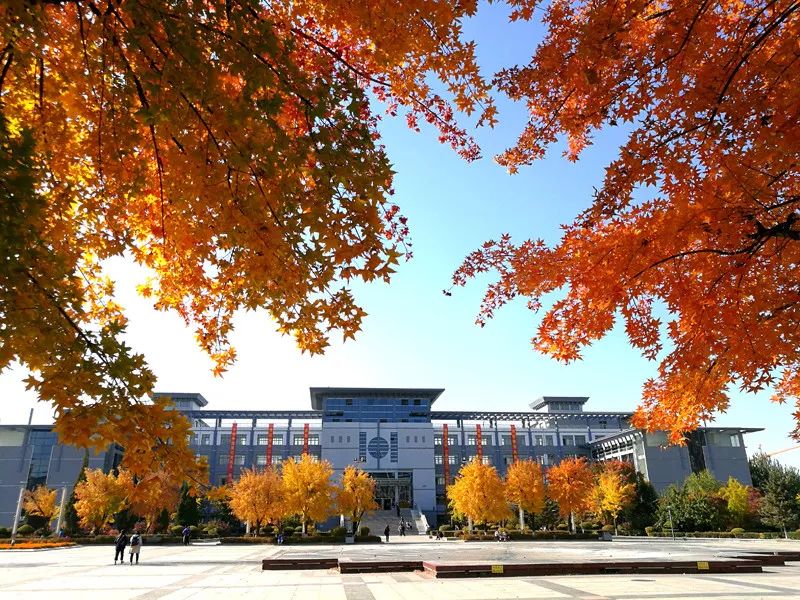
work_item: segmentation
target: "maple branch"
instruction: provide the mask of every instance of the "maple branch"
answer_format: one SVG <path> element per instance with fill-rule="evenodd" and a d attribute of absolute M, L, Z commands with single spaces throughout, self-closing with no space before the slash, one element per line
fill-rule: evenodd
<path fill-rule="evenodd" d="M 3 49 L 1 57 L 8 51 L 10 51 L 6 59 L 1 72 L 0 73 L 0 94 L 2 91 L 3 85 L 7 74 L 12 62 L 14 55 L 13 49 L 13 45 L 10 43 Z"/>

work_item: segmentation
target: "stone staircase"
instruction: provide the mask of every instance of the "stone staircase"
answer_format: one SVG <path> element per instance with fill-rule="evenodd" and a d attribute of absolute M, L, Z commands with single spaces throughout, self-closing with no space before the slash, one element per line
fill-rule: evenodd
<path fill-rule="evenodd" d="M 392 537 L 397 535 L 397 527 L 399 520 L 395 510 L 378 510 L 365 513 L 361 520 L 360 527 L 369 527 L 370 531 L 370 535 L 375 535 L 383 537 L 384 528 L 389 525 Z"/>

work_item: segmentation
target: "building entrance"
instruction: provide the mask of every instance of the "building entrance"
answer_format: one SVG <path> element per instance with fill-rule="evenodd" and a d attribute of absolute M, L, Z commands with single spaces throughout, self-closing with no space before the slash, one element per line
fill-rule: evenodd
<path fill-rule="evenodd" d="M 398 505 L 412 507 L 413 505 L 413 478 L 411 472 L 371 472 L 370 475 L 376 480 L 375 493 L 375 500 L 381 510 L 390 510 Z"/>

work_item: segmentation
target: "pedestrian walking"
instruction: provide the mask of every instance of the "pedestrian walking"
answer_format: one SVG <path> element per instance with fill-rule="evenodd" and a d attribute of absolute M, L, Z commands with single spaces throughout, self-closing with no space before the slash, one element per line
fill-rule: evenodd
<path fill-rule="evenodd" d="M 191 532 L 190 528 L 187 526 L 183 529 L 182 533 L 183 543 L 184 547 L 189 545 L 190 536 Z"/>
<path fill-rule="evenodd" d="M 134 533 L 130 539 L 130 547 L 129 551 L 130 559 L 130 564 L 134 564 L 134 554 L 136 558 L 136 564 L 138 564 L 141 545 L 142 545 L 142 539 L 140 533 Z"/>
<path fill-rule="evenodd" d="M 115 539 L 115 553 L 114 564 L 117 564 L 117 560 L 119 559 L 121 565 L 124 561 L 124 554 L 125 548 L 128 543 L 128 537 L 125 533 L 125 531 L 123 528 Z"/>
<path fill-rule="evenodd" d="M 410 531 L 412 531 L 412 526 L 411 522 L 407 520 L 405 525 L 407 530 Z"/>
<path fill-rule="evenodd" d="M 390 532 L 390 528 L 388 524 L 387 524 L 384 530 L 385 540 L 387 544 L 389 541 Z"/>
<path fill-rule="evenodd" d="M 401 537 L 404 537 L 405 535 L 405 524 L 402 520 L 398 528 Z"/>

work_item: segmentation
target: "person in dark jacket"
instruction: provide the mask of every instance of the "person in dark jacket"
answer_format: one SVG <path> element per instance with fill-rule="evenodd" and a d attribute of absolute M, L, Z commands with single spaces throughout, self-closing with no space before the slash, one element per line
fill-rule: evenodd
<path fill-rule="evenodd" d="M 124 552 L 126 547 L 128 543 L 128 538 L 123 528 L 119 533 L 115 540 L 115 553 L 114 564 L 117 564 L 117 560 L 119 559 L 121 565 L 124 561 Z"/>
<path fill-rule="evenodd" d="M 184 547 L 189 545 L 189 543 L 191 531 L 189 527 L 187 526 L 186 525 L 182 532 L 183 542 Z"/>
<path fill-rule="evenodd" d="M 387 543 L 389 542 L 390 530 L 390 526 L 387 524 L 384 530 L 385 539 Z"/>

